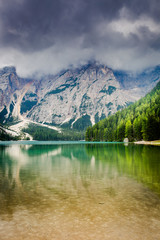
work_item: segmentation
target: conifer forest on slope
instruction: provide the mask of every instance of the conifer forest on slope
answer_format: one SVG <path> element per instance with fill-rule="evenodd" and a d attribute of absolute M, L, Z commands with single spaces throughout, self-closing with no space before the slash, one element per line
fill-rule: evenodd
<path fill-rule="evenodd" d="M 124 138 L 128 138 L 129 141 L 137 141 L 142 139 L 147 141 L 160 139 L 160 83 L 159 81 L 155 88 L 143 98 L 121 111 L 119 111 L 115 114 L 107 118 L 102 120 L 96 124 L 92 127 L 88 127 L 86 131 L 85 138 L 86 141 L 105 141 L 109 142 L 116 141 L 120 142 L 124 140 Z"/>

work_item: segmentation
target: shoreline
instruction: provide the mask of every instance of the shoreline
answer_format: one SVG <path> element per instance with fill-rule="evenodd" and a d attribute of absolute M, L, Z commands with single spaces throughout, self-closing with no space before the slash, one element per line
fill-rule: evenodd
<path fill-rule="evenodd" d="M 133 143 L 135 144 L 148 145 L 160 146 L 160 140 L 149 141 L 145 141 L 141 140 L 143 141 L 138 141 Z"/>

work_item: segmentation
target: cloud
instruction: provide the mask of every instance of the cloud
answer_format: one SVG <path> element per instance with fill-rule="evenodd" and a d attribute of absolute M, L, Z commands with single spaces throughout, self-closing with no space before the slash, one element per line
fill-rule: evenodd
<path fill-rule="evenodd" d="M 113 1 L 109 0 L 67 0 L 47 0 L 43 1 L 37 0 L 0 0 L 0 49 L 1 55 L 0 62 L 0 66 L 9 65 L 15 65 L 20 75 L 27 76 L 37 73 L 42 74 L 51 73 L 55 73 L 72 65 L 77 66 L 86 62 L 89 60 L 94 59 L 111 67 L 126 70 L 138 71 L 151 66 L 160 64 L 160 1 L 156 0 L 117 0 Z"/>
<path fill-rule="evenodd" d="M 17 73 L 23 77 L 31 77 L 33 74 L 37 76 L 42 76 L 40 75 L 51 73 L 55 74 L 62 70 L 63 69 L 65 69 L 69 67 L 77 67 L 80 65 L 86 64 L 91 57 L 92 55 L 92 49 L 86 48 L 82 48 L 81 45 L 81 40 L 76 40 L 76 45 L 74 45 L 75 43 L 73 42 L 67 43 L 69 44 L 63 46 L 62 43 L 58 43 L 46 49 L 41 50 L 39 51 L 24 53 L 19 50 L 12 49 L 8 49 L 7 54 L 5 49 L 1 52 L 2 56 L 0 59 L 0 66 L 12 65 L 16 66 L 17 72 Z"/>
<path fill-rule="evenodd" d="M 144 16 L 138 19 L 132 20 L 134 21 L 129 21 L 129 20 L 125 18 L 121 18 L 114 21 L 110 22 L 109 27 L 115 31 L 116 32 L 122 33 L 125 37 L 129 36 L 129 34 L 135 34 L 139 36 L 141 35 L 141 28 L 145 28 L 152 33 L 155 33 L 160 34 L 160 25 L 152 20 L 153 19 L 148 18 Z"/>

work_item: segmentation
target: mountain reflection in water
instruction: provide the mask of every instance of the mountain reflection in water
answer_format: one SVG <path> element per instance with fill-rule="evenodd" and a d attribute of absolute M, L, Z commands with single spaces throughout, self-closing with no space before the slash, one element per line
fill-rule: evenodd
<path fill-rule="evenodd" d="M 53 145 L 0 145 L 0 239 L 76 239 L 93 239 L 132 240 L 137 239 L 156 240 L 160 240 L 160 148 L 149 146 L 137 146 L 130 144 L 127 147 L 122 144 L 59 144 Z"/>

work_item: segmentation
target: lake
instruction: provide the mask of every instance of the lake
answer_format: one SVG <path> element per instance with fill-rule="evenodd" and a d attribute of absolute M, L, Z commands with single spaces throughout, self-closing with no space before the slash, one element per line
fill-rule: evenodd
<path fill-rule="evenodd" d="M 0 240 L 17 240 L 21 239 L 38 240 L 133 240 L 160 240 L 160 147 L 129 144 L 130 145 L 107 143 L 97 143 L 59 142 L 0 142 Z"/>

